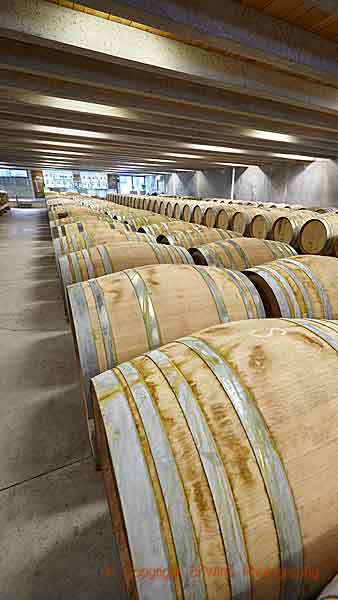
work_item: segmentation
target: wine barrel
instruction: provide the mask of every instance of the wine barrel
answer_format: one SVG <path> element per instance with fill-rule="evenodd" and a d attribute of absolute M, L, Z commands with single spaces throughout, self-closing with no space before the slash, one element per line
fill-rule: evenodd
<path fill-rule="evenodd" d="M 158 264 L 193 264 L 192 258 L 188 251 L 184 248 L 176 246 L 167 246 L 154 243 L 124 242 L 123 243 L 105 244 L 91 247 L 87 249 L 61 256 L 59 259 L 59 264 L 64 288 L 75 283 L 133 268 L 147 265 Z"/>
<path fill-rule="evenodd" d="M 266 211 L 266 212 L 255 215 L 252 220 L 250 226 L 250 236 L 254 238 L 260 239 L 264 239 L 264 240 L 272 238 L 272 230 L 273 224 L 276 219 L 271 212 Z"/>
<path fill-rule="evenodd" d="M 331 582 L 323 591 L 317 599 L 318 600 L 338 600 L 338 575 L 336 575 L 336 576 Z"/>
<path fill-rule="evenodd" d="M 285 211 L 281 211 L 277 209 L 270 209 L 272 210 L 261 211 L 257 212 L 257 214 L 253 216 L 250 226 L 250 236 L 259 239 L 272 239 L 272 232 L 273 226 L 275 222 L 279 217 L 284 216 Z"/>
<path fill-rule="evenodd" d="M 298 247 L 298 241 L 301 228 L 305 223 L 313 217 L 313 213 L 303 210 L 305 211 L 290 211 L 290 215 L 280 217 L 273 223 L 272 234 L 273 240 L 287 243 L 295 247 Z"/>
<path fill-rule="evenodd" d="M 193 205 L 190 201 L 189 203 L 185 203 L 183 206 L 180 216 L 181 219 L 187 222 L 190 222 L 191 220 L 192 215 Z"/>
<path fill-rule="evenodd" d="M 165 213 L 166 216 L 170 218 L 174 217 L 173 216 L 174 207 L 174 203 L 173 202 L 169 200 L 166 206 Z"/>
<path fill-rule="evenodd" d="M 337 213 L 338 211 L 337 207 L 324 207 L 316 206 L 312 206 L 308 208 L 311 210 L 315 212 L 320 214 L 333 213 Z"/>
<path fill-rule="evenodd" d="M 219 206 L 210 206 L 205 209 L 203 220 L 203 224 L 211 228 L 215 227 L 225 229 L 229 229 L 229 219 L 228 215 L 227 210 Z"/>
<path fill-rule="evenodd" d="M 231 240 L 224 240 L 189 248 L 189 250 L 196 264 L 207 266 L 215 266 L 221 268 L 235 269 L 241 271 L 252 266 L 266 263 L 276 259 L 293 256 L 296 254 L 295 250 L 287 244 L 249 238 L 238 238 Z"/>
<path fill-rule="evenodd" d="M 174 204 L 172 216 L 175 219 L 182 219 L 182 214 L 184 206 L 182 202 L 177 202 Z"/>
<path fill-rule="evenodd" d="M 327 216 L 323 217 L 313 218 L 307 221 L 302 227 L 299 236 L 299 246 L 302 252 L 309 254 L 316 254 L 329 255 L 333 253 L 335 241 L 338 235 L 338 218 L 335 216 Z"/>
<path fill-rule="evenodd" d="M 51 228 L 52 239 L 69 235 L 74 235 L 86 233 L 89 234 L 93 232 L 97 229 L 104 229 L 121 231 L 125 231 L 130 230 L 129 226 L 115 221 L 108 222 L 96 220 L 97 221 L 85 222 L 78 222 L 66 225 L 54 227 Z"/>
<path fill-rule="evenodd" d="M 124 361 L 202 328 L 228 321 L 255 318 L 265 318 L 264 309 L 258 293 L 248 278 L 238 273 L 222 271 L 218 269 L 198 267 L 191 265 L 167 265 L 148 266 L 124 271 L 71 286 L 67 290 L 74 335 L 77 346 L 83 380 L 89 429 L 92 438 L 92 425 L 93 413 L 90 396 L 90 378 Z"/>
<path fill-rule="evenodd" d="M 317 256 L 310 255 L 283 259 L 249 269 L 244 271 L 256 287 L 263 301 L 265 308 L 268 317 L 310 318 L 321 319 L 338 319 L 338 298 L 337 291 L 338 269 L 338 262 L 335 257 Z"/>
<path fill-rule="evenodd" d="M 112 520 L 130 597 L 138 598 L 230 600 L 234 598 L 269 600 L 312 600 L 337 571 L 338 535 L 337 511 L 338 483 L 336 475 L 338 403 L 336 399 L 338 326 L 329 321 L 264 319 L 220 325 L 183 338 L 97 376 L 93 381 L 96 430 L 110 508 L 114 505 Z"/>
<path fill-rule="evenodd" d="M 220 229 L 212 229 L 206 228 L 202 230 L 172 231 L 168 233 L 163 233 L 157 236 L 157 242 L 163 244 L 170 244 L 179 245 L 188 248 L 200 244 L 204 244 L 209 241 L 222 240 L 228 239 L 233 237 L 237 237 L 237 234 L 231 231 L 227 231 Z"/>
<path fill-rule="evenodd" d="M 63 237 L 53 240 L 54 249 L 56 256 L 59 256 L 86 249 L 100 244 L 111 243 L 136 242 L 141 243 L 147 241 L 152 243 L 156 243 L 156 239 L 149 235 L 131 232 L 113 231 L 108 229 L 106 230 L 100 230 L 90 234 L 82 234 Z"/>
<path fill-rule="evenodd" d="M 149 225 L 145 225 L 138 228 L 138 232 L 143 233 L 147 233 L 156 237 L 163 233 L 164 234 L 171 232 L 182 231 L 205 231 L 207 228 L 203 226 L 192 223 L 187 223 L 183 221 L 173 220 L 169 222 L 157 223 Z"/>
<path fill-rule="evenodd" d="M 168 217 L 160 215 L 148 214 L 150 215 L 138 216 L 132 216 L 124 217 L 123 223 L 130 225 L 133 231 L 137 231 L 138 228 L 147 225 L 157 223 L 167 222 L 169 221 Z"/>
<path fill-rule="evenodd" d="M 231 229 L 236 232 L 243 236 L 250 236 L 250 227 L 253 217 L 259 212 L 258 209 L 244 209 L 236 211 L 233 216 L 231 222 Z"/>
<path fill-rule="evenodd" d="M 200 203 L 194 205 L 192 209 L 191 216 L 191 222 L 200 225 L 204 223 L 204 218 L 205 212 L 210 206 L 210 202 L 198 202 Z"/>

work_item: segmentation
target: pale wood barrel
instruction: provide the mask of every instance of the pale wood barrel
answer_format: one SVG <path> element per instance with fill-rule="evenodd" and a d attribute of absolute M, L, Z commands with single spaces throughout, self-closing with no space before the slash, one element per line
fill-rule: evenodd
<path fill-rule="evenodd" d="M 147 210 L 150 211 L 154 211 L 154 207 L 157 201 L 156 197 L 150 197 L 148 204 Z"/>
<path fill-rule="evenodd" d="M 220 229 L 212 229 L 206 228 L 202 230 L 190 229 L 187 231 L 171 231 L 167 233 L 163 233 L 157 236 L 157 242 L 163 244 L 167 244 L 180 245 L 186 248 L 190 248 L 195 245 L 204 244 L 209 242 L 237 237 L 239 235 L 233 232 Z"/>
<path fill-rule="evenodd" d="M 203 220 L 203 224 L 211 228 L 215 227 L 225 229 L 229 229 L 229 220 L 228 213 L 226 209 L 219 206 L 210 206 L 205 209 Z"/>
<path fill-rule="evenodd" d="M 329 255 L 334 253 L 334 245 L 338 235 L 338 217 L 326 215 L 321 217 L 313 218 L 307 221 L 302 227 L 299 236 L 299 246 L 302 252 L 309 254 L 316 254 Z"/>
<path fill-rule="evenodd" d="M 109 230 L 126 231 L 131 231 L 130 226 L 114 221 L 108 222 L 96 220 L 95 221 L 85 222 L 76 222 L 71 224 L 53 227 L 51 229 L 52 238 L 54 239 L 60 237 L 77 234 L 87 233 L 88 234 L 94 231 L 98 228 L 100 229 L 105 228 Z"/>
<path fill-rule="evenodd" d="M 191 216 L 191 222 L 199 225 L 204 224 L 204 216 L 205 212 L 210 206 L 210 202 L 198 202 L 200 203 L 194 205 L 192 209 Z"/>
<path fill-rule="evenodd" d="M 317 256 L 310 255 L 283 259 L 249 269 L 243 272 L 249 277 L 256 287 L 263 301 L 268 317 L 303 318 L 328 319 L 338 319 L 338 296 L 337 292 L 338 270 L 338 262 L 335 257 Z"/>
<path fill-rule="evenodd" d="M 165 215 L 170 218 L 173 217 L 174 205 L 174 204 L 172 201 L 168 201 L 165 211 Z"/>
<path fill-rule="evenodd" d="M 148 215 L 136 216 L 132 216 L 124 217 L 123 222 L 130 225 L 135 232 L 139 227 L 146 225 L 155 223 L 168 222 L 170 218 L 160 215 L 149 214 Z"/>
<path fill-rule="evenodd" d="M 290 211 L 289 216 L 281 216 L 273 223 L 272 236 L 275 241 L 285 242 L 294 246 L 294 247 L 298 247 L 299 234 L 302 227 L 305 223 L 313 217 L 313 213 L 303 210 L 305 211 Z"/>
<path fill-rule="evenodd" d="M 231 229 L 236 232 L 244 236 L 250 236 L 250 228 L 251 222 L 253 218 L 259 211 L 254 209 L 242 209 L 235 212 L 232 217 L 231 222 Z"/>
<path fill-rule="evenodd" d="M 182 202 L 176 202 L 174 205 L 172 215 L 173 218 L 177 219 L 181 219 L 182 217 L 182 213 L 184 206 Z"/>
<path fill-rule="evenodd" d="M 328 584 L 322 592 L 317 599 L 318 600 L 338 600 L 338 575 L 336 575 L 336 577 L 332 580 L 330 584 Z"/>
<path fill-rule="evenodd" d="M 60 256 L 59 263 L 62 280 L 64 288 L 72 284 L 114 273 L 127 269 L 156 264 L 193 264 L 193 259 L 187 250 L 183 247 L 162 245 L 154 243 L 124 242 L 122 243 L 106 244 L 90 247 L 81 251 Z"/>
<path fill-rule="evenodd" d="M 330 207 L 310 206 L 309 209 L 320 214 L 331 213 L 337 213 L 338 211 L 337 207 Z"/>
<path fill-rule="evenodd" d="M 143 233 L 147 233 L 156 237 L 163 233 L 173 232 L 180 231 L 204 231 L 208 229 L 204 226 L 191 223 L 187 223 L 183 221 L 173 220 L 169 222 L 156 223 L 149 225 L 145 225 L 138 228 L 138 232 Z"/>
<path fill-rule="evenodd" d="M 100 230 L 90 234 L 82 234 L 62 237 L 53 240 L 54 249 L 56 256 L 67 254 L 102 244 L 108 243 L 109 244 L 113 243 L 134 242 L 142 243 L 143 242 L 148 241 L 152 243 L 156 243 L 156 239 L 152 236 L 144 234 L 131 232 L 113 231 L 108 229 L 106 230 Z"/>
<path fill-rule="evenodd" d="M 180 218 L 184 221 L 189 222 L 191 221 L 192 213 L 194 207 L 192 202 L 189 202 L 184 204 L 180 214 Z M 174 215 L 175 217 L 176 219 L 176 215 Z"/>
<path fill-rule="evenodd" d="M 261 211 L 257 212 L 257 214 L 253 216 L 250 226 L 250 236 L 259 239 L 272 239 L 272 232 L 273 226 L 276 220 L 280 217 L 285 215 L 286 211 L 281 211 L 277 209 L 268 209 L 270 210 Z"/>
<path fill-rule="evenodd" d="M 295 250 L 288 244 L 251 238 L 237 238 L 230 240 L 222 240 L 194 247 L 190 247 L 189 250 L 196 264 L 207 266 L 215 266 L 221 268 L 235 269 L 241 271 L 252 266 L 266 263 L 276 259 L 293 256 L 296 254 Z"/>
<path fill-rule="evenodd" d="M 125 363 L 94 378 L 93 391 L 98 441 L 113 524 L 130 598 L 168 600 L 179 599 L 248 600 L 313 600 L 337 571 L 338 537 L 337 509 L 338 487 L 336 472 L 338 445 L 337 427 L 338 323 L 310 320 L 264 319 L 225 324 L 199 332 Z"/>
<path fill-rule="evenodd" d="M 261 300 L 250 280 L 241 274 L 190 265 L 177 265 L 163 264 L 122 271 L 118 273 L 74 285 L 67 288 L 72 324 L 80 362 L 86 401 L 86 412 L 89 424 L 89 431 L 92 432 L 93 413 L 89 391 L 91 378 L 125 360 L 129 360 L 142 353 L 156 348 L 199 329 L 233 320 L 264 318 L 265 314 Z"/>

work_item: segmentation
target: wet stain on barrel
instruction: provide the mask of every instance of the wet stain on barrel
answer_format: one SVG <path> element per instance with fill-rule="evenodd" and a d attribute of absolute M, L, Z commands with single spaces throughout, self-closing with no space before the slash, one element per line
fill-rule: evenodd
<path fill-rule="evenodd" d="M 264 371 L 266 368 L 266 357 L 262 344 L 258 344 L 254 346 L 254 347 L 249 360 L 249 367 L 257 371 Z"/>

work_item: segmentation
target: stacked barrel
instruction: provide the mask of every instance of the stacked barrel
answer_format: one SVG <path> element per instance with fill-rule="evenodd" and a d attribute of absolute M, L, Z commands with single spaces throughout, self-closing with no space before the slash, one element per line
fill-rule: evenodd
<path fill-rule="evenodd" d="M 253 598 L 309 600 L 318 596 L 338 571 L 338 542 L 336 457 L 338 448 L 338 406 L 336 395 L 338 336 L 338 302 L 336 288 L 338 261 L 330 256 L 298 255 L 295 246 L 267 235 L 248 236 L 248 214 L 257 230 L 272 231 L 271 221 L 257 220 L 263 213 L 260 207 L 210 199 L 198 204 L 194 199 L 113 195 L 106 202 L 77 196 L 47 198 L 57 265 L 80 367 L 84 407 L 95 465 L 102 469 L 115 539 L 118 544 L 126 597 L 141 600 L 160 598 L 166 600 Z M 289 207 L 271 207 L 263 209 L 278 219 Z"/>
<path fill-rule="evenodd" d="M 338 208 L 328 207 L 305 206 L 300 204 L 267 203 L 234 201 L 220 198 L 197 199 L 185 197 L 149 197 L 110 195 L 108 200 L 136 208 L 146 208 L 155 212 L 191 223 L 230 230 L 236 232 L 242 236 L 288 243 L 300 253 L 338 256 Z"/>

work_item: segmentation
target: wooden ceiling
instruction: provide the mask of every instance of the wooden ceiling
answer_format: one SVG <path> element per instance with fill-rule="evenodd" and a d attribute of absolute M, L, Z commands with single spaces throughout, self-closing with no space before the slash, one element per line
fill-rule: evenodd
<path fill-rule="evenodd" d="M 298 0 L 236 0 L 241 4 L 247 6 L 272 17 L 279 18 L 287 22 L 295 25 L 329 40 L 338 41 L 338 17 L 327 13 L 316 6 L 312 6 L 310 1 L 305 2 Z"/>

